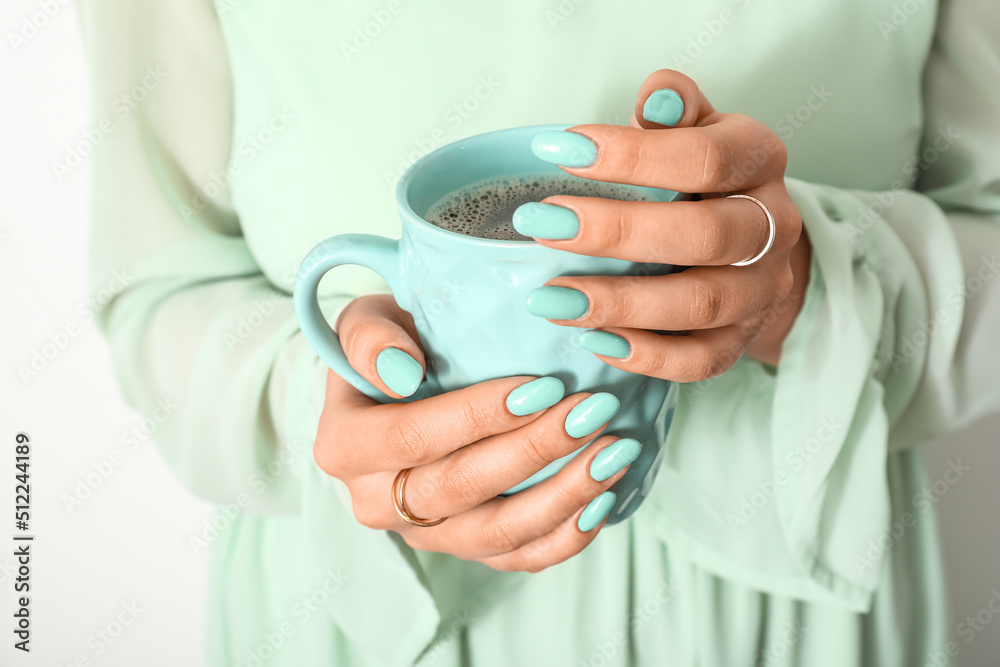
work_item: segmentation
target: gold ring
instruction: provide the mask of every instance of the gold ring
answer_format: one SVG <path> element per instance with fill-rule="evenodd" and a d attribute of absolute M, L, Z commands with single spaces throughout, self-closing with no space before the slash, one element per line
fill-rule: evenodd
<path fill-rule="evenodd" d="M 437 525 L 445 521 L 447 517 L 434 520 L 426 520 L 415 517 L 409 512 L 404 499 L 405 487 L 405 483 L 412 469 L 411 467 L 400 471 L 395 478 L 392 488 L 392 500 L 395 511 L 403 520 L 412 525 L 423 527 L 428 527 Z"/>

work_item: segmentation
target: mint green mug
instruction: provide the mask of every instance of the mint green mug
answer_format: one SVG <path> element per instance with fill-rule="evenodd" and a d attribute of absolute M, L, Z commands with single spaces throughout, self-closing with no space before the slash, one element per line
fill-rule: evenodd
<path fill-rule="evenodd" d="M 557 325 L 530 314 L 524 306 L 528 293 L 557 275 L 648 275 L 672 273 L 677 267 L 586 256 L 545 247 L 535 242 L 482 239 L 442 229 L 422 219 L 430 207 L 451 193 L 488 178 L 566 174 L 556 166 L 539 160 L 530 150 L 531 139 L 540 131 L 564 129 L 568 126 L 535 126 L 503 130 L 474 136 L 444 146 L 420 158 L 402 175 L 395 192 L 402 223 L 402 239 L 392 240 L 365 234 L 343 234 L 323 241 L 306 256 L 298 272 L 294 292 L 296 314 L 307 341 L 331 369 L 365 394 L 383 402 L 415 400 L 487 380 L 515 375 L 556 376 L 565 383 L 567 393 L 608 391 L 619 398 L 622 406 L 604 433 L 636 438 L 644 445 L 640 456 L 613 488 L 618 499 L 607 521 L 619 522 L 635 511 L 649 491 L 662 455 L 660 446 L 673 413 L 677 390 L 670 382 L 622 371 L 605 364 L 579 344 L 578 338 L 583 329 Z M 428 364 L 427 378 L 415 394 L 405 399 L 391 399 L 366 380 L 349 364 L 337 336 L 323 316 L 316 297 L 320 280 L 330 269 L 345 264 L 361 265 L 378 273 L 389 286 L 399 307 L 412 314 Z M 556 473 L 576 452 L 554 462 L 506 493 L 516 493 Z M 654 200 L 669 201 L 678 196 L 672 191 L 636 187 Z M 660 433 L 653 427 L 661 410 L 666 411 Z"/>

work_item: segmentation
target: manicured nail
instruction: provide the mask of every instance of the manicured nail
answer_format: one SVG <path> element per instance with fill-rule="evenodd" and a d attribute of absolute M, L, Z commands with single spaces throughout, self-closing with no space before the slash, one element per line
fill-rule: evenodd
<path fill-rule="evenodd" d="M 522 235 L 545 239 L 560 240 L 573 238 L 579 230 L 579 222 L 576 214 L 571 210 L 562 206 L 533 202 L 522 205 L 515 210 L 512 221 L 515 229 Z"/>
<path fill-rule="evenodd" d="M 397 348 L 389 347 L 381 351 L 376 358 L 376 369 L 379 376 L 387 387 L 403 397 L 410 396 L 419 386 L 423 377 L 423 370 L 418 362 L 405 352 Z"/>
<path fill-rule="evenodd" d="M 681 120 L 684 110 L 684 102 L 677 92 L 671 89 L 660 89 L 653 92 L 647 99 L 643 107 L 643 118 L 648 121 L 671 127 L 675 126 Z"/>
<path fill-rule="evenodd" d="M 628 356 L 630 352 L 630 345 L 627 340 L 619 336 L 606 331 L 594 330 L 590 330 L 582 333 L 579 338 L 580 345 L 587 350 L 599 355 L 622 359 Z"/>
<path fill-rule="evenodd" d="M 590 502 L 581 515 L 578 521 L 578 527 L 583 532 L 588 532 L 598 526 L 609 514 L 617 499 L 616 493 L 610 491 L 606 491 Z"/>
<path fill-rule="evenodd" d="M 525 416 L 553 406 L 565 397 L 565 387 L 562 381 L 555 377 L 547 376 L 523 384 L 511 391 L 506 400 L 506 405 L 509 411 L 516 416 Z"/>
<path fill-rule="evenodd" d="M 565 429 L 568 435 L 574 438 L 580 438 L 592 433 L 609 420 L 617 413 L 620 407 L 620 400 L 612 394 L 605 392 L 600 392 L 590 396 L 574 407 L 567 416 L 565 422 Z"/>
<path fill-rule="evenodd" d="M 613 476 L 630 464 L 636 459 L 641 451 L 641 444 L 637 440 L 630 438 L 624 438 L 616 441 L 600 452 L 594 460 L 590 468 L 590 474 L 595 481 L 603 481 Z"/>
<path fill-rule="evenodd" d="M 586 167 L 592 165 L 597 159 L 597 148 L 593 141 L 581 134 L 574 132 L 558 131 L 544 131 L 534 136 L 531 143 L 531 149 L 535 156 L 545 161 L 567 167 Z"/>
<path fill-rule="evenodd" d="M 589 308 L 589 302 L 585 294 L 575 289 L 556 286 L 543 286 L 530 292 L 526 300 L 526 308 L 531 314 L 548 319 L 564 320 L 577 319 L 586 313 Z"/>

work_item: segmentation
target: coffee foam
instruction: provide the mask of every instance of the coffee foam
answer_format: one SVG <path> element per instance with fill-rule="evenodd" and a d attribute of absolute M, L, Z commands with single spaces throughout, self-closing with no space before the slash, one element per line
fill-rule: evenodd
<path fill-rule="evenodd" d="M 548 196 L 561 195 L 588 196 L 630 201 L 647 201 L 651 198 L 632 187 L 577 178 L 567 175 L 518 176 L 516 177 L 497 177 L 477 182 L 450 194 L 432 206 L 424 217 L 429 222 L 445 230 L 480 238 L 511 241 L 532 241 L 531 237 L 522 235 L 514 229 L 512 222 L 514 211 L 524 203 L 540 201 Z"/>

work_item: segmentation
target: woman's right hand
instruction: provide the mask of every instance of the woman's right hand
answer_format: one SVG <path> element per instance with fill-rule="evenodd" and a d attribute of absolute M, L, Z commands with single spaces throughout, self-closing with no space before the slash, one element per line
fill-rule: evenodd
<path fill-rule="evenodd" d="M 497 570 L 537 572 L 577 554 L 596 537 L 615 499 L 608 490 L 638 454 L 638 442 L 603 435 L 553 476 L 528 489 L 508 497 L 497 497 L 555 460 L 573 452 L 601 433 L 618 406 L 610 394 L 579 393 L 563 398 L 562 384 L 552 378 L 515 391 L 537 379 L 525 376 L 496 379 L 409 403 L 381 404 L 363 394 L 331 371 L 328 375 L 326 399 L 314 447 L 314 457 L 321 469 L 344 482 L 350 492 L 356 519 L 369 528 L 396 531 L 414 549 L 448 553 L 462 559 L 482 562 Z M 403 351 L 419 364 L 408 384 L 415 388 L 426 367 L 411 316 L 399 308 L 390 295 L 370 295 L 356 299 L 342 311 L 336 327 L 349 361 L 365 378 L 388 395 L 401 397 L 386 385 L 376 367 L 388 376 L 386 356 L 377 364 L 378 354 L 390 347 Z M 405 486 L 405 503 L 412 516 L 428 519 L 448 517 L 443 523 L 429 527 L 409 525 L 395 511 L 391 497 L 393 482 L 400 470 L 413 468 Z M 515 399 L 540 387 L 533 403 Z M 392 351 L 397 369 L 411 364 Z"/>

